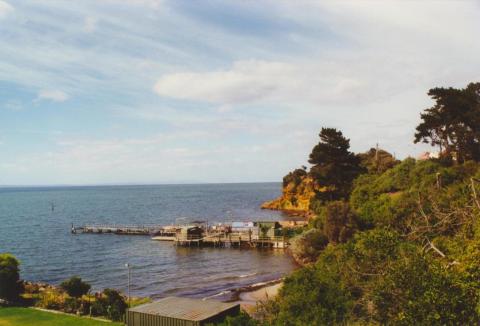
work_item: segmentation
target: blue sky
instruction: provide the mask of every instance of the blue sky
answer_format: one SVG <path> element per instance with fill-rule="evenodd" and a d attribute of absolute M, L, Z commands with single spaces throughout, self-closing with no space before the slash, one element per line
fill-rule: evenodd
<path fill-rule="evenodd" d="M 290 170 L 304 164 L 322 126 L 338 127 L 350 138 L 354 152 L 366 151 L 376 143 L 400 157 L 415 156 L 426 148 L 412 144 L 414 129 L 419 121 L 419 113 L 431 104 L 425 92 L 433 86 L 465 86 L 468 82 L 480 80 L 480 43 L 477 35 L 480 30 L 480 6 L 477 1 L 214 1 L 118 0 L 48 1 L 0 0 L 0 185 L 98 184 L 279 181 Z"/>

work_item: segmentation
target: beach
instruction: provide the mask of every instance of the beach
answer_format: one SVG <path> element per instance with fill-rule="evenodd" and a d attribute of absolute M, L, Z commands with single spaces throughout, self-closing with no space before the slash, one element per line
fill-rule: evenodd
<path fill-rule="evenodd" d="M 242 309 L 243 310 L 250 314 L 253 314 L 256 307 L 258 303 L 264 302 L 275 297 L 283 285 L 283 281 L 279 281 L 273 284 L 271 283 L 262 287 L 253 289 L 250 291 L 240 292 L 238 296 L 238 301 L 235 301 L 240 304 Z"/>

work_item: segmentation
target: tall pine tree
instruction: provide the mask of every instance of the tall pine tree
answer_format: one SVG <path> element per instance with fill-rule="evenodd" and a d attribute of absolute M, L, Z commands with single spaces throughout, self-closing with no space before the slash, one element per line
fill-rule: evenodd
<path fill-rule="evenodd" d="M 353 179 L 362 171 L 359 158 L 353 153 L 349 151 L 350 145 L 350 140 L 344 137 L 341 131 L 331 128 L 322 128 L 320 134 L 320 142 L 313 148 L 308 161 L 313 165 L 310 172 L 315 181 L 322 187 L 322 191 L 318 192 L 317 196 L 320 200 L 327 201 L 342 199 L 346 199 L 350 193 Z"/>
<path fill-rule="evenodd" d="M 456 159 L 458 163 L 462 163 L 467 160 L 480 161 L 480 83 L 471 83 L 465 89 L 447 88 L 437 88 L 431 89 L 427 94 L 435 100 L 435 105 L 425 110 L 421 115 L 422 122 L 417 126 L 414 143 L 422 142 L 431 144 L 433 146 L 438 146 L 441 154 L 444 157 Z"/>

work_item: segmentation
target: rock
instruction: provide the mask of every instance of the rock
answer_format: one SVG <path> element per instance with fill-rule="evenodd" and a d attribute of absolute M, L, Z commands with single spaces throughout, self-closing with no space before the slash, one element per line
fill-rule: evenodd
<path fill-rule="evenodd" d="M 307 175 L 300 178 L 300 181 L 296 180 L 293 180 L 284 185 L 282 192 L 282 196 L 274 200 L 263 203 L 261 207 L 262 209 L 281 210 L 293 215 L 308 217 L 311 215 L 310 208 L 310 201 L 315 195 L 317 190 L 320 190 L 314 181 L 310 176 Z"/>

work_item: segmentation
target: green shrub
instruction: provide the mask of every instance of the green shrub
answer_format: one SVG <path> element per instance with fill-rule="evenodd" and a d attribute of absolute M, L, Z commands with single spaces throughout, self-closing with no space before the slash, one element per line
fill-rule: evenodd
<path fill-rule="evenodd" d="M 54 291 L 46 290 L 40 294 L 40 299 L 36 304 L 36 306 L 47 309 L 58 310 L 63 310 L 64 308 L 65 299 L 66 299 L 63 294 Z"/>
<path fill-rule="evenodd" d="M 67 297 L 69 298 L 65 298 L 64 305 L 64 311 L 68 313 L 75 313 L 77 309 L 78 303 L 76 298 L 72 297 Z"/>
<path fill-rule="evenodd" d="M 242 311 L 239 315 L 234 317 L 228 316 L 225 320 L 224 322 L 220 323 L 211 324 L 207 324 L 207 326 L 259 326 L 262 324 L 261 323 L 252 318 L 246 313 Z"/>
<path fill-rule="evenodd" d="M 479 325 L 480 320 L 477 306 L 480 298 L 478 291 L 460 278 L 458 273 L 445 268 L 439 261 L 417 255 L 405 260 L 399 260 L 390 269 L 385 279 L 377 284 L 374 294 L 374 302 L 377 308 L 376 319 L 381 323 L 404 325 Z"/>
<path fill-rule="evenodd" d="M 358 230 L 357 218 L 354 212 L 351 211 L 348 203 L 341 201 L 335 201 L 327 204 L 325 212 L 325 220 L 323 230 L 329 241 L 335 243 L 341 243 L 345 242 L 352 237 L 354 233 Z"/>
<path fill-rule="evenodd" d="M 12 254 L 4 253 L 0 255 L 0 298 L 9 301 L 17 301 L 22 291 L 24 289 L 20 280 L 19 269 L 19 262 Z"/>
<path fill-rule="evenodd" d="M 314 266 L 310 266 L 299 270 L 287 277 L 277 299 L 275 300 L 270 308 L 270 316 L 267 316 L 268 321 L 274 325 L 330 325 L 343 323 L 346 320 L 348 312 L 352 303 L 349 293 L 345 289 L 337 276 L 325 270 L 318 269 Z"/>
<path fill-rule="evenodd" d="M 88 283 L 82 281 L 82 279 L 76 276 L 74 276 L 69 279 L 65 281 L 60 284 L 60 287 L 67 292 L 68 295 L 75 298 L 79 298 L 84 295 L 87 294 L 91 287 Z"/>
<path fill-rule="evenodd" d="M 296 237 L 291 241 L 292 243 L 290 249 L 294 257 L 299 261 L 306 263 L 310 263 L 316 261 L 318 256 L 328 243 L 328 238 L 324 235 L 322 231 L 317 229 L 311 229 L 307 231 Z"/>
<path fill-rule="evenodd" d="M 95 313 L 99 315 L 103 315 L 110 319 L 114 321 L 118 321 L 122 320 L 126 310 L 128 306 L 126 302 L 124 297 L 117 291 L 112 289 L 105 289 L 100 297 L 96 299 L 96 301 L 93 305 L 92 309 Z"/>

